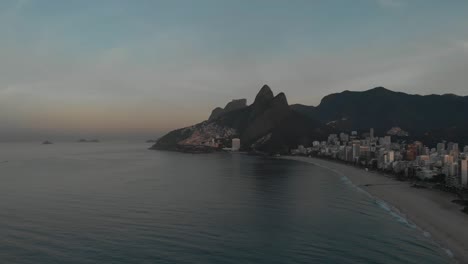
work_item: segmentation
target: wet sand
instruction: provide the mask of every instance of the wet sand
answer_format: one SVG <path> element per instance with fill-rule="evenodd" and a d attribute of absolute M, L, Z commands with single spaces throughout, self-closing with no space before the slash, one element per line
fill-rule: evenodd
<path fill-rule="evenodd" d="M 340 175 L 345 176 L 351 180 L 351 182 L 375 197 L 384 201 L 390 205 L 404 217 L 416 225 L 424 231 L 429 233 L 432 239 L 442 246 L 444 249 L 448 249 L 454 257 L 460 263 L 468 263 L 468 215 L 460 211 L 462 207 L 451 202 L 457 197 L 455 195 L 437 190 L 421 189 L 412 188 L 408 182 L 400 182 L 375 172 L 369 172 L 359 168 L 336 162 L 314 158 L 285 156 L 284 159 L 306 162 L 329 169 Z"/>

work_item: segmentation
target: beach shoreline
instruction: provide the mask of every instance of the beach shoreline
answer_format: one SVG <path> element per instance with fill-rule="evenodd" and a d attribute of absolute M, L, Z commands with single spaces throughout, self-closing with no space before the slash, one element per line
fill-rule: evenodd
<path fill-rule="evenodd" d="M 365 191 L 373 197 L 383 201 L 393 208 L 396 212 L 418 227 L 427 234 L 449 254 L 453 256 L 454 260 L 458 263 L 468 263 L 468 216 L 462 212 L 460 206 L 451 201 L 456 199 L 456 195 L 436 190 L 422 189 L 412 188 L 408 182 L 400 182 L 379 173 L 367 171 L 353 166 L 322 159 L 310 157 L 288 156 L 284 156 L 280 159 L 292 160 L 310 163 L 332 171 L 339 175 L 347 178 L 356 186 Z"/>

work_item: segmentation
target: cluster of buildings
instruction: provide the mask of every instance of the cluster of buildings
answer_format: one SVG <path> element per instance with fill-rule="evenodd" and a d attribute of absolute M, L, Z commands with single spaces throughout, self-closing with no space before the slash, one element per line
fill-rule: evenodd
<path fill-rule="evenodd" d="M 405 142 L 392 142 L 391 136 L 377 137 L 374 134 L 374 130 L 370 128 L 370 131 L 360 136 L 355 130 L 349 134 L 345 133 L 335 134 L 330 134 L 327 141 L 314 141 L 311 146 L 299 146 L 290 153 L 294 155 L 311 155 L 325 157 L 339 160 L 357 165 L 361 165 L 370 168 L 393 173 L 408 178 L 418 178 L 422 180 L 429 180 L 445 182 L 446 186 L 451 188 L 464 189 L 468 189 L 468 145 L 461 150 L 457 143 L 449 142 L 439 142 L 435 148 L 430 148 L 426 146 L 421 142 L 417 141 L 408 144 Z"/>
<path fill-rule="evenodd" d="M 227 145 L 229 145 L 228 144 L 224 138 L 212 138 L 208 140 L 203 142 L 202 143 L 203 146 L 212 148 L 216 149 L 221 148 L 226 151 L 239 151 L 240 149 L 240 140 L 239 138 L 235 138 L 231 139 L 231 147 L 229 148 L 224 148 L 221 146 Z"/>
<path fill-rule="evenodd" d="M 183 128 L 180 133 L 183 134 L 190 134 L 190 136 L 176 143 L 181 146 L 200 147 L 217 149 L 226 145 L 228 145 L 232 142 L 225 142 L 229 139 L 234 137 L 238 133 L 235 129 L 217 125 L 218 124 L 207 122 L 206 121 L 201 123 L 187 128 Z"/>

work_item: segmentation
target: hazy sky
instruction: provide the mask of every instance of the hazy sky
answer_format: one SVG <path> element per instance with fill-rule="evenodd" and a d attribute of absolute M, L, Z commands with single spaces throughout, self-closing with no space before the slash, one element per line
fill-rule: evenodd
<path fill-rule="evenodd" d="M 290 103 L 317 105 L 322 97 L 330 93 L 346 90 L 364 90 L 377 86 L 417 94 L 448 93 L 468 95 L 468 1 L 464 0 L 244 0 L 146 0 L 79 0 L 0 0 L 0 140 L 45 135 L 157 135 L 168 130 L 206 119 L 212 109 L 236 98 L 248 98 L 249 104 L 265 82 L 276 92 L 285 91 Z"/>

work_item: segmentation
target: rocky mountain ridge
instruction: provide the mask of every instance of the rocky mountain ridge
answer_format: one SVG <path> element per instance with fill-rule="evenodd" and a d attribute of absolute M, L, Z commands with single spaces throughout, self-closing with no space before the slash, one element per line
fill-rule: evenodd
<path fill-rule="evenodd" d="M 191 149 L 196 145 L 203 146 L 208 149 L 213 148 L 230 147 L 230 140 L 235 137 L 241 138 L 242 150 L 251 150 L 271 152 L 287 152 L 290 146 L 301 142 L 299 141 L 305 138 L 306 134 L 312 134 L 315 127 L 307 125 L 306 131 L 298 126 L 304 127 L 303 123 L 316 124 L 306 117 L 291 111 L 286 97 L 284 93 L 280 93 L 275 96 L 270 88 L 265 84 L 258 93 L 254 101 L 251 105 L 243 107 L 235 107 L 235 109 L 229 111 L 221 112 L 208 120 L 193 126 L 173 131 L 162 137 L 153 145 L 152 149 L 160 149 L 184 151 L 184 149 Z M 300 131 L 301 135 L 296 137 L 284 137 L 284 135 L 291 133 L 296 133 Z"/>
<path fill-rule="evenodd" d="M 224 109 L 214 111 L 208 120 L 189 127 L 173 131 L 157 140 L 152 148 L 170 150 L 203 149 L 212 150 L 230 146 L 230 140 L 235 137 L 241 138 L 241 148 L 248 151 L 252 150 L 270 153 L 287 153 L 290 148 L 295 148 L 298 144 L 310 145 L 313 140 L 323 140 L 331 133 L 349 132 L 353 131 L 364 132 L 373 127 L 377 135 L 384 135 L 391 132 L 396 137 L 404 136 L 409 140 L 416 139 L 430 145 L 442 140 L 453 141 L 468 145 L 468 97 L 458 96 L 449 94 L 443 95 L 413 95 L 400 92 L 396 92 L 380 87 L 360 92 L 346 91 L 325 96 L 318 106 L 294 105 L 290 106 L 284 93 L 279 93 L 275 96 L 269 86 L 263 85 L 252 104 L 247 106 L 245 99 L 236 100 L 227 104 Z"/>
<path fill-rule="evenodd" d="M 325 96 L 318 106 L 292 105 L 293 110 L 330 126 L 334 131 L 367 131 L 370 127 L 374 128 L 377 134 L 384 135 L 394 126 L 408 132 L 410 138 L 421 140 L 431 145 L 438 141 L 445 140 L 449 141 L 466 142 L 468 135 L 468 97 L 450 94 L 436 95 L 416 95 L 392 91 L 382 87 L 378 87 L 365 91 L 346 91 Z"/>

